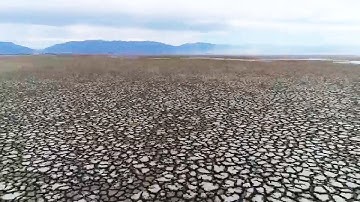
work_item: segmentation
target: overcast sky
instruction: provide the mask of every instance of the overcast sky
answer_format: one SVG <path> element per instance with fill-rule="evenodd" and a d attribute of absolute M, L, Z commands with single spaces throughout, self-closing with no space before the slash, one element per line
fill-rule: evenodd
<path fill-rule="evenodd" d="M 34 48 L 41 48 L 58 43 L 68 41 L 93 39 L 116 40 L 153 40 L 176 45 L 189 42 L 207 42 L 225 44 L 262 44 L 285 45 L 360 45 L 360 1 L 356 0 L 129 0 L 8 0 L 0 0 L 0 41 L 9 41 Z"/>

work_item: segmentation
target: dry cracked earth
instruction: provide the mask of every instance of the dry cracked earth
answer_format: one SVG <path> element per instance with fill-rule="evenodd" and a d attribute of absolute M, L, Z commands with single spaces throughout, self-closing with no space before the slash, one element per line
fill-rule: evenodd
<path fill-rule="evenodd" d="M 38 57 L 0 58 L 0 67 L 8 67 L 0 75 L 0 201 L 188 201 L 340 201 L 360 201 L 360 66 L 313 61 L 293 61 L 255 62 L 170 59 L 86 57 L 50 57 Z"/>

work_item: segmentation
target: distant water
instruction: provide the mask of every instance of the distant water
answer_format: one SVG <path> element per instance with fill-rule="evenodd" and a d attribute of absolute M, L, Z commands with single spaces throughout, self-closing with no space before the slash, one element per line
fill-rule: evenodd
<path fill-rule="evenodd" d="M 342 60 L 340 61 L 333 61 L 334 63 L 343 64 L 349 64 L 360 65 L 360 61 L 352 61 L 346 60 Z"/>
<path fill-rule="evenodd" d="M 235 58 L 215 57 L 189 57 L 187 58 L 182 58 L 185 59 L 199 59 L 216 60 L 230 60 L 241 61 L 258 62 L 263 62 L 280 61 L 332 61 L 331 59 L 321 58 L 298 58 L 300 59 L 294 58 L 275 58 L 257 59 L 253 59 Z"/>
<path fill-rule="evenodd" d="M 360 65 L 360 61 L 344 60 L 338 60 L 326 58 L 276 58 L 256 59 L 252 59 L 234 58 L 214 57 L 188 57 L 186 58 L 181 58 L 184 59 L 190 60 L 193 59 L 199 59 L 214 60 L 233 61 L 233 60 L 238 61 L 258 62 L 263 62 L 282 61 L 326 61 L 335 63 L 340 64 L 349 64 Z"/>
<path fill-rule="evenodd" d="M 243 61 L 249 61 L 254 62 L 252 61 L 257 61 L 257 59 L 249 59 L 233 58 L 229 58 L 213 57 L 190 57 L 186 58 L 181 58 L 184 59 L 201 59 L 216 60 L 228 60 Z"/>

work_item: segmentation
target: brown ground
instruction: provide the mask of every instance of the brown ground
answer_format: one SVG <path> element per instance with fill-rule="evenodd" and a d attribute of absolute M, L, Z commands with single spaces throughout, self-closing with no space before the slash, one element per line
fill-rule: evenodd
<path fill-rule="evenodd" d="M 249 75 L 259 77 L 296 77 L 301 76 L 330 77 L 347 77 L 358 78 L 359 74 L 359 65 L 345 64 L 335 64 L 329 61 L 282 61 L 260 62 L 209 60 L 204 59 L 190 60 L 180 57 L 169 57 L 169 59 L 155 59 L 143 57 L 125 58 L 113 58 L 106 56 L 38 56 L 10 57 L 5 56 L 0 58 L 0 72 L 12 72 L 16 71 L 19 75 L 23 73 L 41 76 L 54 76 L 54 74 L 71 76 L 75 74 L 97 74 L 112 73 L 133 76 L 132 72 L 149 72 L 153 74 L 164 75 L 175 77 L 179 74 L 189 75 L 202 75 L 211 76 L 219 74 L 237 76 L 243 75 L 244 78 Z"/>

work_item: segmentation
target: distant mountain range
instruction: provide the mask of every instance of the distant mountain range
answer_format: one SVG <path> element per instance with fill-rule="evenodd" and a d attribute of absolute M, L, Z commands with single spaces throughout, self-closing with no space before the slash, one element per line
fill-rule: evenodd
<path fill-rule="evenodd" d="M 177 46 L 170 45 L 158 42 L 150 41 L 114 41 L 92 40 L 88 40 L 86 41 L 72 41 L 54 45 L 41 50 L 36 50 L 9 42 L 0 42 L 0 55 L 13 55 L 36 54 L 102 54 L 125 55 L 194 55 L 217 54 L 239 55 L 242 54 L 262 54 L 266 55 L 277 54 L 285 54 L 289 55 L 296 54 L 360 54 L 360 47 L 332 46 L 291 46 L 246 44 L 240 46 L 230 45 L 223 45 L 207 43 L 189 43 Z"/>
<path fill-rule="evenodd" d="M 34 50 L 27 47 L 22 46 L 14 44 L 15 43 L 7 42 L 0 42 L 0 54 L 3 55 L 18 55 L 31 54 L 35 51 Z"/>
<path fill-rule="evenodd" d="M 87 41 L 81 41 L 67 42 L 62 44 L 58 44 L 47 48 L 41 51 L 42 53 L 57 54 L 106 54 L 129 55 L 153 55 L 176 54 L 204 54 L 213 52 L 217 47 L 218 45 L 207 43 L 191 43 L 178 46 L 174 46 L 158 42 L 148 41 L 112 41 L 92 40 Z"/>
<path fill-rule="evenodd" d="M 41 54 L 103 54 L 126 55 L 157 55 L 194 54 L 210 54 L 214 53 L 218 50 L 226 48 L 230 46 L 207 43 L 189 43 L 178 46 L 170 45 L 158 42 L 148 41 L 113 41 L 91 40 L 86 41 L 72 41 L 54 45 L 41 50 L 36 50 L 21 46 L 8 42 L 0 42 L 0 54 L 5 55 Z"/>

